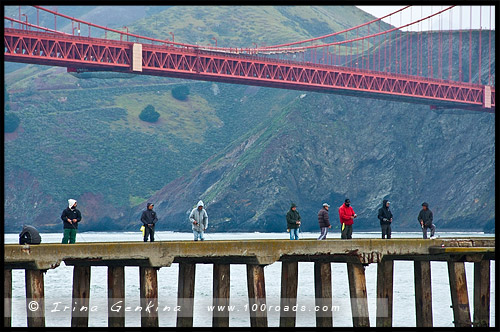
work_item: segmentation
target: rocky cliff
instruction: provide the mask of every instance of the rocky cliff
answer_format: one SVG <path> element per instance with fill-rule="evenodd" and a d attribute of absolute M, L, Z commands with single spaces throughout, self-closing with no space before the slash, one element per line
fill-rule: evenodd
<path fill-rule="evenodd" d="M 170 183 L 150 198 L 162 220 L 161 229 L 188 230 L 187 214 L 200 198 L 206 202 L 212 231 L 283 231 L 286 226 L 284 217 L 291 202 L 296 202 L 303 217 L 302 229 L 309 231 L 317 229 L 317 213 L 324 201 L 330 204 L 334 228 L 339 228 L 337 208 L 348 196 L 358 216 L 355 228 L 367 230 L 378 229 L 377 211 L 384 199 L 390 199 L 395 218 L 393 230 L 418 230 L 417 216 L 423 201 L 429 202 L 438 229 L 447 229 L 479 231 L 494 222 L 494 191 L 494 115 L 456 110 L 452 112 L 432 111 L 427 107 L 408 104 L 315 93 L 297 93 L 294 99 L 273 115 L 272 120 L 261 124 L 226 150 L 212 157 L 192 173 Z M 132 219 L 137 219 L 142 206 L 137 208 Z"/>

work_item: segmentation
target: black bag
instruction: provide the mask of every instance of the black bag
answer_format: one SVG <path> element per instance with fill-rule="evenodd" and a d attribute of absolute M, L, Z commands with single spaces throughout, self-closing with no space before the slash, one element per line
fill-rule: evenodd
<path fill-rule="evenodd" d="M 41 238 L 39 233 L 34 227 L 30 226 L 23 226 L 23 228 L 19 236 L 19 244 L 23 245 L 26 244 L 40 244 L 41 242 Z"/>

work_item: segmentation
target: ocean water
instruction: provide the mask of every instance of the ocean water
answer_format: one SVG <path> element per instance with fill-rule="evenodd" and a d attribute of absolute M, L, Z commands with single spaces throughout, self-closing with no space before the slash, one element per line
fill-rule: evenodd
<path fill-rule="evenodd" d="M 62 265 L 45 273 L 45 307 L 47 327 L 69 327 L 71 322 L 72 282 L 72 266 Z M 394 274 L 393 327 L 416 327 L 415 316 L 413 261 L 394 261 Z M 446 262 L 431 262 L 433 322 L 435 327 L 454 327 L 447 267 Z M 159 309 L 158 313 L 160 326 L 174 327 L 176 323 L 176 314 L 172 309 L 176 306 L 178 274 L 178 263 L 158 270 L 158 293 Z M 246 267 L 242 264 L 233 264 L 230 270 L 230 304 L 235 306 L 235 310 L 230 313 L 230 326 L 241 327 L 250 326 L 246 279 Z M 299 269 L 297 304 L 299 309 L 296 313 L 296 327 L 315 327 L 315 313 L 310 311 L 314 304 L 314 289 L 313 262 L 299 262 Z M 211 326 L 212 314 L 208 308 L 212 302 L 212 264 L 197 264 L 196 271 L 194 316 L 193 321 L 194 326 Z M 333 326 L 352 326 L 346 263 L 331 263 L 333 305 L 340 309 L 333 312 Z M 89 327 L 107 327 L 107 267 L 92 267 L 89 313 Z M 140 327 L 140 311 L 136 310 L 140 304 L 139 267 L 125 267 L 125 283 L 126 299 L 123 306 L 128 308 L 125 317 L 126 327 Z M 280 304 L 281 263 L 277 262 L 264 268 L 266 288 L 266 301 L 268 309 L 268 323 L 270 327 L 279 327 L 279 310 L 272 309 Z M 12 270 L 12 327 L 27 327 L 27 319 L 25 295 L 24 270 Z M 142 241 L 141 232 L 83 232 L 77 234 L 77 242 L 97 242 Z M 289 239 L 288 233 L 205 233 L 205 240 L 272 239 Z M 377 264 L 370 264 L 365 268 L 370 325 L 375 327 L 376 315 L 376 282 Z M 156 241 L 193 240 L 193 234 L 161 231 L 155 233 Z M 490 325 L 495 327 L 495 262 L 491 261 L 490 309 Z M 473 263 L 465 263 L 471 315 L 473 315 Z M 470 237 L 493 236 L 479 232 L 438 233 L 442 237 Z M 61 233 L 42 233 L 42 243 L 59 243 L 63 237 Z M 393 233 L 393 238 L 421 238 L 421 232 Z M 379 232 L 355 232 L 353 236 L 357 238 L 379 238 Z M 18 234 L 5 234 L 5 243 L 18 243 Z M 316 239 L 319 233 L 300 233 L 301 238 Z M 338 232 L 328 233 L 328 238 L 341 238 Z"/>

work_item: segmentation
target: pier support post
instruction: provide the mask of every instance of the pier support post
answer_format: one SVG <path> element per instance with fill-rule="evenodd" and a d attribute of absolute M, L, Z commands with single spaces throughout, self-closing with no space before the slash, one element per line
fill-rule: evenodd
<path fill-rule="evenodd" d="M 490 260 L 482 260 L 474 263 L 474 312 L 473 327 L 489 327 L 490 315 Z"/>
<path fill-rule="evenodd" d="M 262 265 L 247 264 L 247 282 L 249 301 L 249 310 L 251 327 L 267 327 L 268 325 L 267 317 L 266 296 L 265 289 L 264 266 Z"/>
<path fill-rule="evenodd" d="M 26 269 L 25 272 L 26 297 L 27 313 L 27 327 L 45 327 L 45 314 L 44 291 L 44 275 L 45 271 L 39 270 Z"/>
<path fill-rule="evenodd" d="M 11 327 L 12 303 L 12 269 L 4 269 L 4 327 Z"/>
<path fill-rule="evenodd" d="M 230 264 L 213 264 L 213 304 L 214 308 L 212 320 L 212 327 L 229 327 L 229 312 L 228 310 L 230 294 Z M 221 306 L 225 309 L 219 311 L 219 306 Z"/>
<path fill-rule="evenodd" d="M 108 327 L 125 327 L 125 279 L 124 266 L 108 266 Z"/>
<path fill-rule="evenodd" d="M 452 305 L 454 316 L 454 321 L 455 327 L 471 327 L 471 321 L 467 287 L 465 268 L 464 262 L 448 261 L 448 268 L 450 288 L 452 300 Z"/>
<path fill-rule="evenodd" d="M 298 262 L 290 262 L 282 261 L 281 286 L 280 316 L 280 327 L 295 327 L 296 319 L 296 312 L 292 308 L 296 305 L 297 299 L 298 271 Z M 287 311 L 283 310 L 288 307 Z"/>
<path fill-rule="evenodd" d="M 414 272 L 415 294 L 416 316 L 416 327 L 433 327 L 432 306 L 431 277 L 430 261 L 414 261 Z"/>
<path fill-rule="evenodd" d="M 353 323 L 353 327 L 370 327 L 369 319 L 365 273 L 365 269 L 363 265 L 359 263 L 347 263 L 349 285 L 352 315 Z"/>
<path fill-rule="evenodd" d="M 315 305 L 319 306 L 320 310 L 316 312 L 316 327 L 333 327 L 333 316 L 331 308 L 332 306 L 332 299 L 331 276 L 331 262 L 314 262 L 314 273 L 315 295 Z M 323 310 L 321 309 L 327 305 L 328 310 Z"/>
<path fill-rule="evenodd" d="M 180 306 L 180 311 L 177 312 L 177 327 L 193 327 L 194 290 L 195 292 L 195 280 L 196 264 L 192 263 L 179 263 L 178 290 L 178 306 Z"/>
<path fill-rule="evenodd" d="M 88 327 L 88 320 L 90 308 L 89 307 L 90 280 L 91 274 L 91 266 L 81 266 L 75 265 L 73 268 L 73 275 L 72 306 L 75 306 L 72 310 L 71 327 Z"/>
<path fill-rule="evenodd" d="M 377 292 L 376 327 L 392 327 L 393 307 L 393 276 L 394 260 L 381 259 L 383 260 L 377 264 Z"/>
<path fill-rule="evenodd" d="M 157 307 L 158 309 L 158 293 L 157 272 L 157 268 L 151 267 L 144 267 L 140 266 L 140 290 L 141 306 L 144 310 L 141 310 L 141 327 L 159 327 L 158 314 Z M 145 310 L 145 308 L 150 308 L 150 310 Z"/>

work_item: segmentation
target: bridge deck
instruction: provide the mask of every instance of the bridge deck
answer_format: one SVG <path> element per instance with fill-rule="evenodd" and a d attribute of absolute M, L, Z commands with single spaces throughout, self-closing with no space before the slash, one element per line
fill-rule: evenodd
<path fill-rule="evenodd" d="M 118 265 L 156 267 L 170 266 L 174 262 L 242 264 L 271 264 L 276 261 L 308 261 L 374 263 L 380 262 L 382 258 L 398 260 L 443 260 L 474 261 L 482 259 L 495 259 L 495 237 L 478 237 L 476 238 L 441 238 L 430 240 L 407 238 L 386 240 L 380 239 L 356 239 L 348 240 L 332 239 L 320 241 L 316 240 L 230 240 L 194 242 L 190 241 L 129 242 L 103 242 L 68 244 L 50 244 L 28 245 L 8 244 L 4 245 L 4 268 L 52 269 L 58 266 L 63 261 L 68 265 L 116 266 Z"/>
<path fill-rule="evenodd" d="M 9 28 L 5 28 L 4 39 L 4 57 L 5 61 L 67 67 L 88 70 L 100 70 L 211 81 L 289 89 L 335 93 L 382 99 L 399 100 L 414 103 L 421 103 L 440 108 L 460 108 L 495 113 L 495 88 L 477 84 L 371 70 L 276 59 L 263 57 L 219 52 L 203 51 L 197 48 L 182 48 L 59 34 Z"/>

